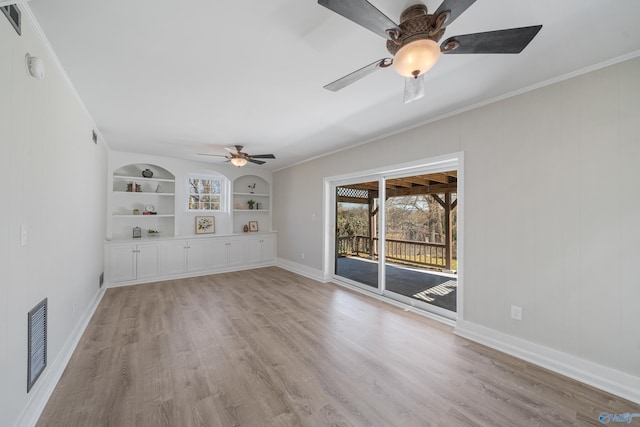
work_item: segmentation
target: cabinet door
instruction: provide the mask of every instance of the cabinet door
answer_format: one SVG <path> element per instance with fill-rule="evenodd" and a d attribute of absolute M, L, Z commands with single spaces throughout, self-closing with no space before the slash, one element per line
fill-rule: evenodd
<path fill-rule="evenodd" d="M 261 255 L 261 262 L 271 262 L 275 260 L 275 237 L 272 235 L 262 236 Z"/>
<path fill-rule="evenodd" d="M 227 249 L 227 267 L 231 267 L 240 265 L 244 264 L 244 254 L 245 250 L 244 239 L 229 239 Z"/>
<path fill-rule="evenodd" d="M 120 282 L 134 280 L 136 279 L 136 245 L 125 245 L 121 246 L 110 246 L 110 282 Z"/>
<path fill-rule="evenodd" d="M 174 275 L 186 272 L 186 266 L 185 253 L 187 245 L 187 241 L 175 241 L 177 242 L 164 243 L 162 247 L 161 264 L 162 268 L 161 269 L 163 275 Z"/>
<path fill-rule="evenodd" d="M 187 271 L 192 272 L 205 270 L 211 267 L 213 263 L 211 259 L 211 244 L 203 240 L 196 240 L 194 241 L 189 241 L 187 245 Z"/>
<path fill-rule="evenodd" d="M 137 250 L 137 279 L 142 279 L 156 277 L 160 275 L 159 262 L 159 244 L 142 244 L 136 246 Z"/>
<path fill-rule="evenodd" d="M 262 238 L 250 238 L 246 240 L 247 248 L 247 264 L 253 264 L 260 263 L 262 258 Z"/>
<path fill-rule="evenodd" d="M 220 239 L 216 239 L 211 243 L 212 257 L 211 264 L 212 268 L 216 269 L 223 268 L 227 266 L 227 256 L 229 243 L 228 240 Z"/>

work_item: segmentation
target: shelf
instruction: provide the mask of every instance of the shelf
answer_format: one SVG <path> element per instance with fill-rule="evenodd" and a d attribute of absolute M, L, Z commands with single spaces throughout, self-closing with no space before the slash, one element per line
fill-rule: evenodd
<path fill-rule="evenodd" d="M 232 194 L 235 196 L 247 196 L 264 197 L 269 197 L 269 194 L 248 193 L 243 193 L 235 192 Z"/>
<path fill-rule="evenodd" d="M 131 192 L 125 191 L 113 190 L 113 193 L 124 194 L 134 194 L 138 195 L 142 194 L 146 195 L 167 196 L 175 196 L 175 193 L 158 193 L 149 191 L 147 192 L 142 191 L 138 192 Z"/>
<path fill-rule="evenodd" d="M 140 215 L 126 214 L 118 214 L 114 213 L 111 217 L 118 218 L 141 218 L 139 217 L 148 218 L 164 218 L 175 217 L 175 215 L 173 214 L 162 214 L 150 215 L 146 215 L 138 214 Z"/>
<path fill-rule="evenodd" d="M 254 210 L 248 209 L 234 209 L 234 212 L 268 212 L 271 210 L 263 209 L 252 209 Z"/>
<path fill-rule="evenodd" d="M 148 178 L 132 176 L 114 175 L 113 174 L 113 179 L 131 180 L 135 181 L 146 182 L 144 181 L 151 182 L 167 182 L 174 183 L 176 179 L 156 178 Z"/>

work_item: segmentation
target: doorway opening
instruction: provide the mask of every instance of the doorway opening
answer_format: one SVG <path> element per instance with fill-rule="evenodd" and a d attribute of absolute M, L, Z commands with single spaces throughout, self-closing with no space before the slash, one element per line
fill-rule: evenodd
<path fill-rule="evenodd" d="M 393 174 L 382 173 L 360 180 L 334 181 L 332 188 L 334 212 L 333 267 L 334 279 L 440 315 L 455 320 L 460 308 L 458 303 L 460 291 L 458 246 L 459 240 L 458 220 L 460 196 L 457 167 L 438 170 L 405 171 Z"/>

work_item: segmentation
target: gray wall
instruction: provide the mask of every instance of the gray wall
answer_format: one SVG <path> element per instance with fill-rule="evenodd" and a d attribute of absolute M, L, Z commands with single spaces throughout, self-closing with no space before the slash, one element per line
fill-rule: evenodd
<path fill-rule="evenodd" d="M 70 347 L 99 292 L 98 280 L 103 264 L 103 241 L 105 225 L 105 210 L 107 150 L 101 140 L 97 146 L 91 140 L 93 123 L 63 77 L 24 13 L 22 36 L 18 36 L 4 16 L 0 14 L 0 179 L 3 189 L 0 210 L 0 425 L 7 426 L 25 422 L 34 412 L 32 406 L 42 405 L 43 385 L 50 383 L 52 369 Z M 27 365 L 27 311 L 48 296 L 48 367 L 28 395 L 26 391 Z M 26 75 L 24 55 L 28 52 L 45 60 L 46 78 L 40 81 Z M 24 224 L 28 231 L 28 245 L 20 246 L 20 229 Z"/>
<path fill-rule="evenodd" d="M 274 229 L 278 230 L 278 255 L 282 263 L 321 273 L 323 236 L 322 205 L 323 178 L 462 151 L 464 155 L 465 192 L 464 245 L 464 321 L 632 375 L 637 385 L 640 371 L 640 171 L 640 59 L 636 58 L 482 107 L 358 147 L 275 172 L 274 177 Z M 511 304 L 523 307 L 524 318 L 520 323 L 509 318 Z"/>

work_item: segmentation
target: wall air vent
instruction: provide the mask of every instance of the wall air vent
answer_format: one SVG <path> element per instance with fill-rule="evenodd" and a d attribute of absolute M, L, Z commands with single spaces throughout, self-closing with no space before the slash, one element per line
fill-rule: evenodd
<path fill-rule="evenodd" d="M 47 363 L 47 297 L 28 313 L 28 359 L 27 363 L 28 369 L 27 388 L 27 392 L 29 392 L 45 368 Z"/>
<path fill-rule="evenodd" d="M 15 3 L 11 5 L 5 6 L 0 7 L 0 8 L 12 25 L 18 34 L 21 35 L 21 11 Z"/>

